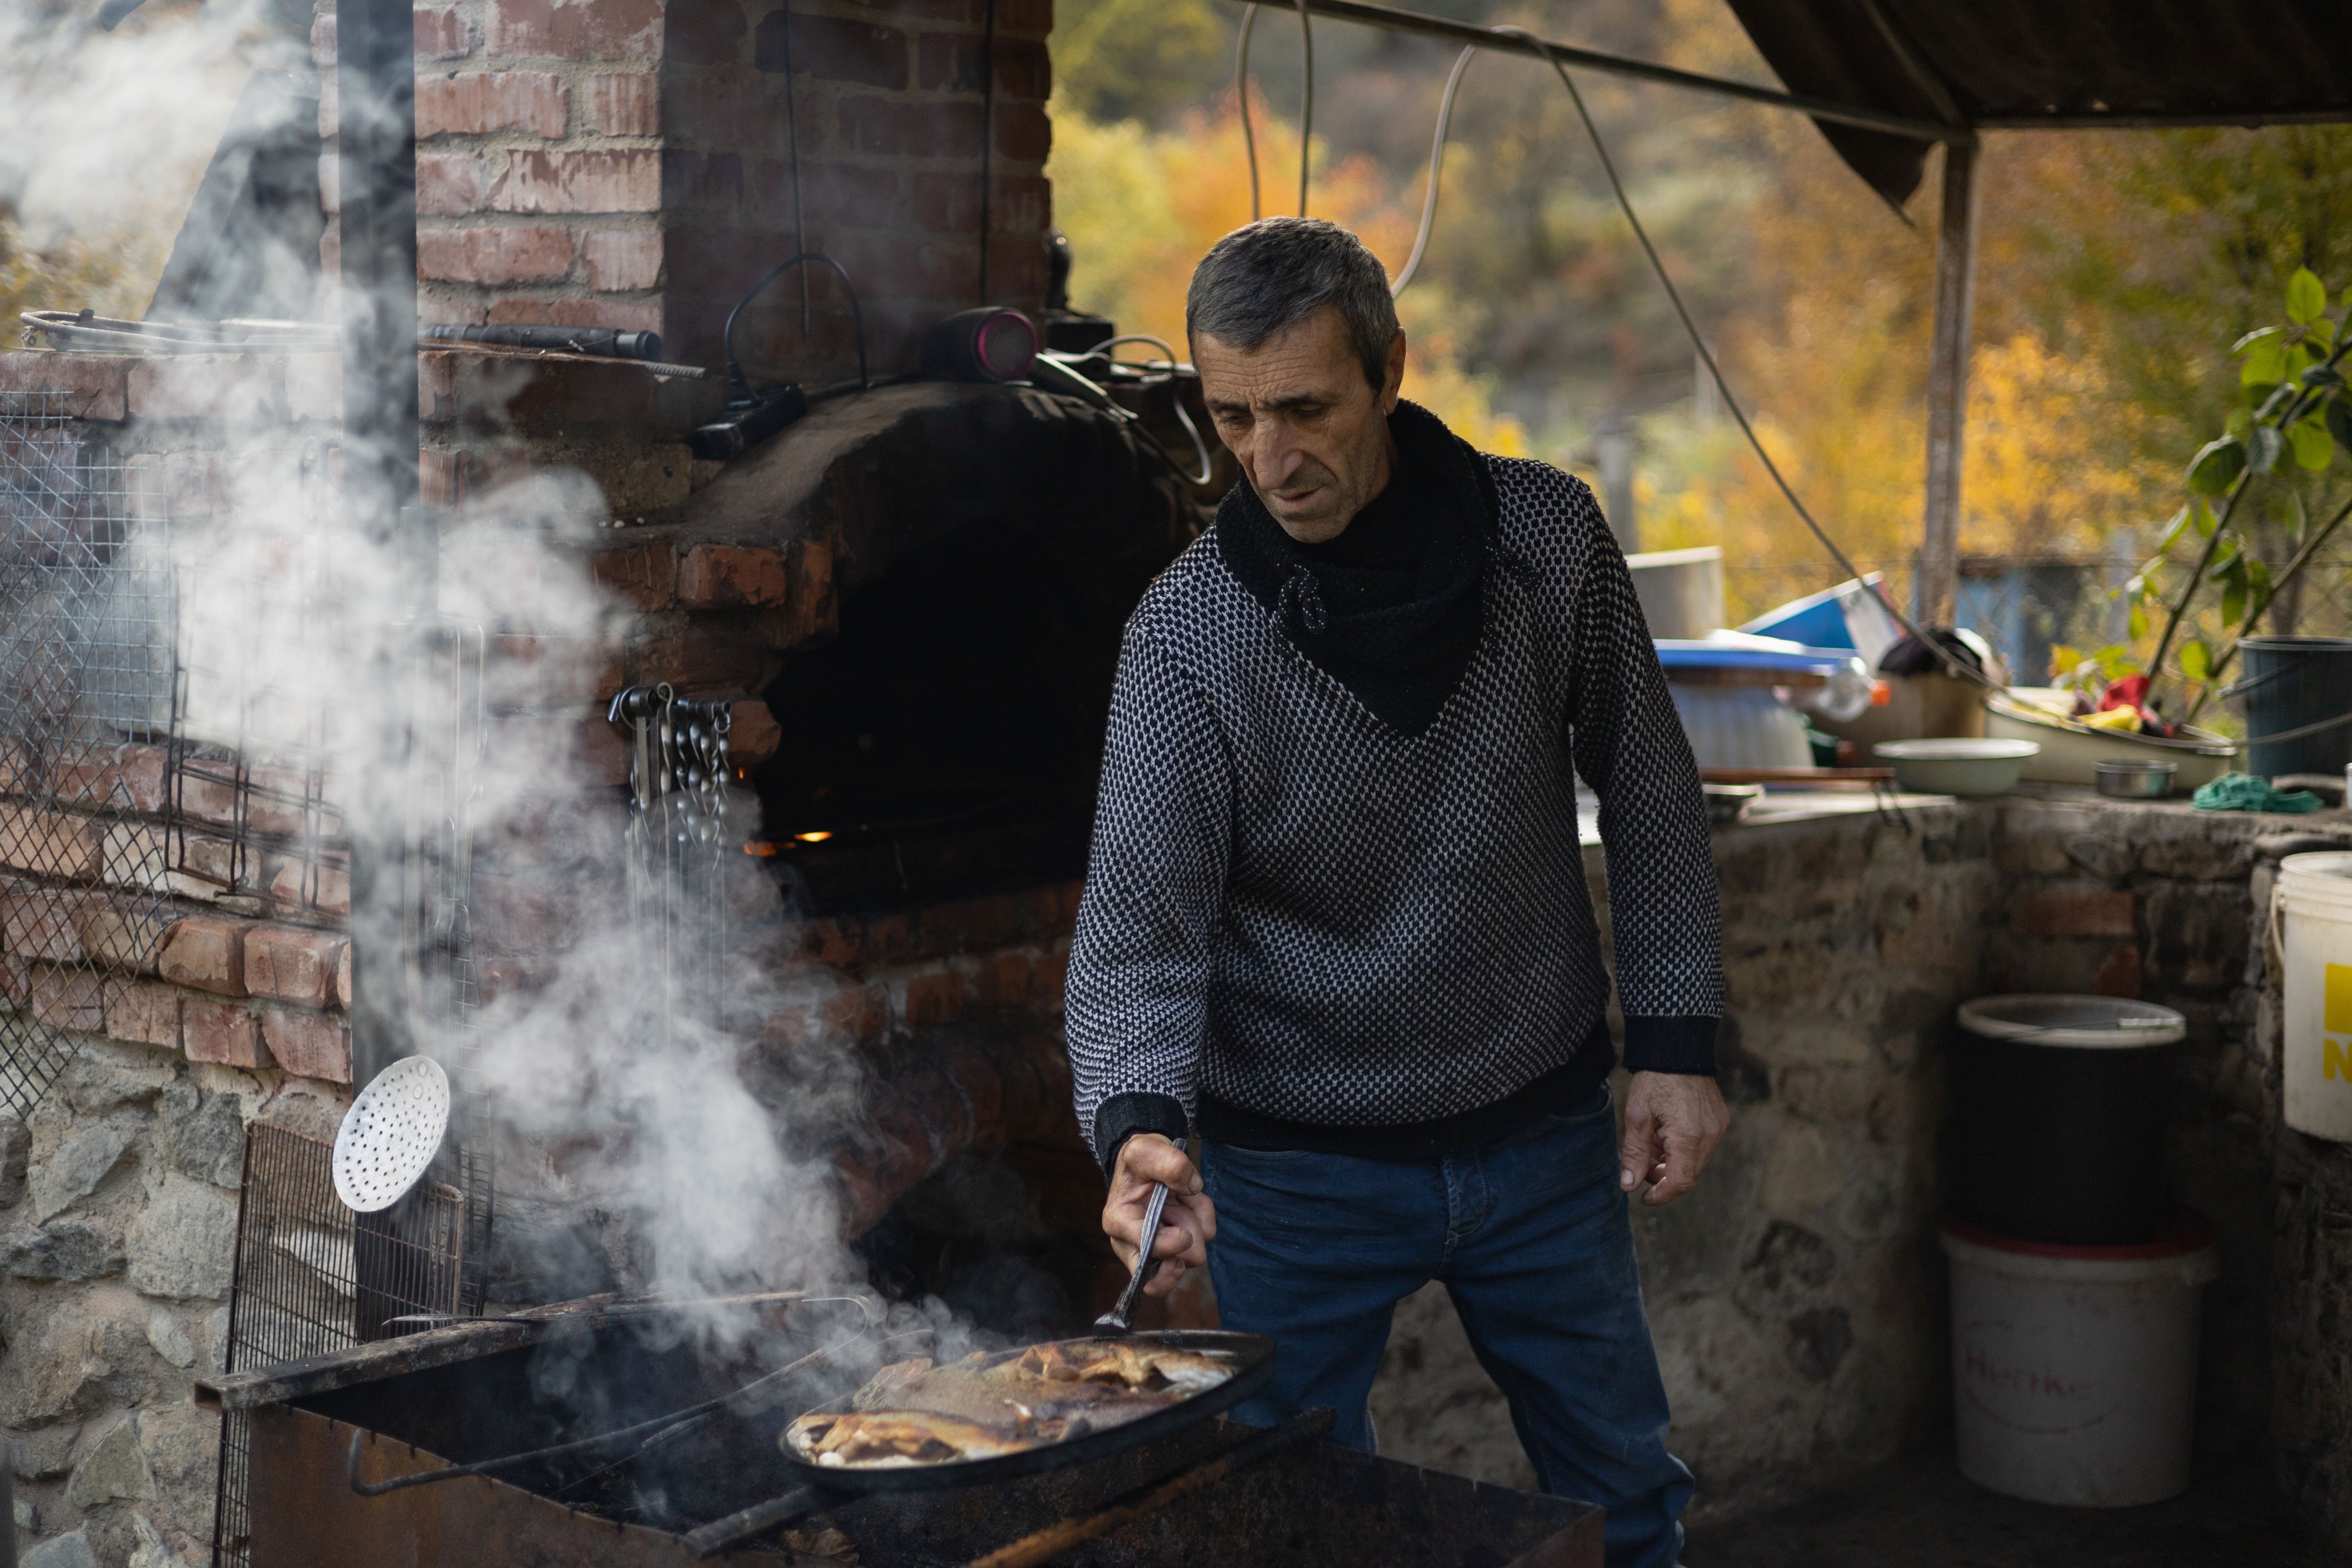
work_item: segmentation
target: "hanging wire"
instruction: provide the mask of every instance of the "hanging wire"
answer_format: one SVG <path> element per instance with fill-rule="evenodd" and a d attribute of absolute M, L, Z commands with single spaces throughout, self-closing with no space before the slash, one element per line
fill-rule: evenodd
<path fill-rule="evenodd" d="M 979 305 L 990 302 L 990 242 L 992 226 L 992 153 L 994 113 L 994 59 L 997 11 L 996 0 L 986 0 L 983 52 L 983 129 L 981 167 Z"/>
<path fill-rule="evenodd" d="M 1173 400 L 1175 416 L 1192 439 L 1200 466 L 1198 476 L 1179 470 L 1190 483 L 1206 486 L 1213 479 L 1213 462 L 1202 436 L 1186 408 L 1179 387 Z M 1168 357 L 1164 363 L 1170 380 L 1175 380 L 1178 360 L 1171 347 L 1163 340 L 1149 334 L 1130 333 L 1109 338 L 1085 351 L 1088 357 L 1097 353 L 1107 354 L 1118 346 L 1129 343 L 1142 343 L 1156 347 Z M 1153 371 L 1161 368 L 1159 364 L 1148 363 L 1143 368 Z"/>
<path fill-rule="evenodd" d="M 1303 83 L 1298 216 L 1307 217 L 1308 209 L 1308 186 L 1314 89 L 1314 68 L 1311 19 L 1307 0 L 1297 0 L 1297 12 L 1301 22 L 1303 59 L 1302 79 Z"/>
<path fill-rule="evenodd" d="M 1474 45 L 1463 48 L 1447 78 L 1435 123 L 1423 210 L 1412 253 L 1391 286 L 1391 297 L 1400 296 L 1417 273 L 1433 230 L 1439 194 L 1442 162 L 1457 89 L 1477 49 Z"/>
<path fill-rule="evenodd" d="M 793 209 L 794 249 L 797 254 L 808 253 L 803 205 L 801 154 L 799 145 L 791 38 L 791 0 L 786 0 L 780 13 Z M 811 281 L 804 268 L 799 278 L 803 342 L 807 342 L 812 328 Z"/>
<path fill-rule="evenodd" d="M 1259 7 L 1254 2 L 1245 6 L 1239 34 L 1234 77 L 1234 88 L 1238 102 L 1249 173 L 1251 195 L 1251 220 L 1255 223 L 1262 216 L 1260 179 L 1249 98 L 1248 58 L 1250 42 Z"/>
<path fill-rule="evenodd" d="M 1570 96 L 1621 209 L 1674 308 L 1685 332 L 1742 433 L 1785 500 L 1835 563 L 1848 576 L 1860 583 L 1863 574 L 1809 510 L 1763 446 L 1741 404 L 1735 396 L 1634 209 L 1591 113 L 1566 68 L 1533 32 L 1513 26 L 1497 26 L 1491 30 L 1533 43 L 1557 74 Z M 1895 622 L 1943 663 L 1950 674 L 1990 689 L 2000 689 L 1987 675 L 1963 662 L 1937 640 L 1929 637 L 1881 591 L 1871 590 Z"/>

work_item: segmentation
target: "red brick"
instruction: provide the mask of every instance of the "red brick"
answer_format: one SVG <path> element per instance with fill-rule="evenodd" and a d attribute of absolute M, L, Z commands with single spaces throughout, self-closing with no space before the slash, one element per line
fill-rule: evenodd
<path fill-rule="evenodd" d="M 660 132 L 660 99 L 658 77 L 645 72 L 612 72 L 589 77 L 583 84 L 588 127 L 597 133 L 613 136 L 652 136 Z"/>
<path fill-rule="evenodd" d="M 660 58 L 664 41 L 664 19 L 658 0 L 490 0 L 488 29 L 489 51 L 496 56 L 585 60 Z"/>
<path fill-rule="evenodd" d="M 313 63 L 323 71 L 331 72 L 337 60 L 336 17 L 331 13 L 316 16 L 310 31 Z"/>
<path fill-rule="evenodd" d="M 765 701 L 751 700 L 733 703 L 731 710 L 731 726 L 730 733 L 730 754 L 740 766 L 753 766 L 773 755 L 781 744 L 781 729 Z"/>
<path fill-rule="evenodd" d="M 996 21 L 1000 36 L 1024 34 L 1043 37 L 1051 31 L 1054 20 L 1053 0 L 999 0 Z"/>
<path fill-rule="evenodd" d="M 912 214 L 917 226 L 936 233 L 973 234 L 979 230 L 981 218 L 981 183 L 975 173 L 926 173 L 914 174 L 911 184 Z"/>
<path fill-rule="evenodd" d="M 1052 142 L 1050 120 L 1041 104 L 1017 102 L 998 105 L 995 132 L 995 151 L 1003 157 L 1043 163 L 1050 153 Z"/>
<path fill-rule="evenodd" d="M 667 681 L 687 694 L 742 693 L 761 685 L 768 664 L 765 650 L 740 638 L 720 635 L 696 626 L 680 634 L 645 637 L 631 646 L 634 679 L 646 684 Z"/>
<path fill-rule="evenodd" d="M 664 134 L 673 145 L 719 146 L 739 150 L 770 149 L 782 153 L 790 144 L 781 92 L 773 84 L 761 81 L 720 82 L 675 80 L 664 85 L 659 111 Z M 803 153 L 807 156 L 814 144 L 808 133 L 815 130 L 808 104 L 802 104 Z"/>
<path fill-rule="evenodd" d="M 158 968 L 163 979 L 225 996 L 240 997 L 247 994 L 243 947 L 247 923 L 235 920 L 212 917 L 188 917 L 174 923 L 164 936 Z"/>
<path fill-rule="evenodd" d="M 2047 938 L 2084 937 L 2130 937 L 2136 934 L 2134 895 L 2128 891 L 2044 889 L 2022 894 L 2012 909 L 2011 930 L 2020 936 Z"/>
<path fill-rule="evenodd" d="M 641 610 L 653 611 L 669 607 L 675 601 L 677 569 L 675 552 L 667 542 L 602 552 L 590 558 L 591 574 L 597 583 Z"/>
<path fill-rule="evenodd" d="M 725 608 L 780 606 L 789 602 L 793 584 L 785 553 L 772 548 L 700 543 L 688 551 L 680 563 L 677 579 L 677 602 L 687 608 Z"/>
<path fill-rule="evenodd" d="M 905 984 L 903 1008 L 904 1021 L 912 1028 L 952 1023 L 963 1014 L 965 1000 L 962 977 L 953 970 L 941 970 L 909 977 Z"/>
<path fill-rule="evenodd" d="M 244 1068 L 260 1068 L 271 1065 L 251 1012 L 240 1006 L 193 997 L 182 999 L 181 1011 L 184 1049 L 191 1061 L 214 1063 Z"/>
<path fill-rule="evenodd" d="M 801 174 L 802 209 L 806 222 L 813 226 L 841 225 L 866 227 L 895 226 L 904 221 L 905 203 L 899 170 L 887 167 L 830 164 L 803 160 Z M 790 214 L 792 196 L 792 168 L 788 158 L 758 162 L 751 173 L 753 198 L 770 212 Z M 797 308 L 794 304 L 792 327 L 797 332 Z M 786 293 L 796 297 L 796 289 Z"/>
<path fill-rule="evenodd" d="M 422 230 L 417 237 L 420 277 L 440 280 L 491 285 L 562 279 L 572 268 L 575 246 L 571 232 L 560 227 L 535 226 L 509 227 Z"/>
<path fill-rule="evenodd" d="M 487 314 L 490 322 L 546 323 L 582 327 L 607 327 L 628 331 L 661 331 L 664 324 L 663 307 L 658 301 L 626 301 L 600 298 L 580 299 L 541 299 L 509 297 L 495 301 Z"/>
<path fill-rule="evenodd" d="M 673 211 L 682 208 L 715 208 L 731 215 L 740 205 L 744 189 L 744 160 L 740 153 L 668 149 L 660 155 L 661 184 L 666 207 Z"/>
<path fill-rule="evenodd" d="M 663 43 L 664 58 L 690 64 L 730 64 L 740 61 L 747 29 L 741 0 L 667 0 Z"/>
<path fill-rule="evenodd" d="M 2143 974 L 2140 952 L 2136 946 L 2125 946 L 2112 951 L 2101 963 L 2093 980 L 2091 989 L 2096 994 L 2137 1000 L 2142 994 Z"/>
<path fill-rule="evenodd" d="M 1044 40 L 1017 41 L 999 37 L 995 50 L 996 89 L 1002 97 L 1032 99 L 1041 102 L 1050 98 L 1052 87 L 1050 52 Z"/>
<path fill-rule="evenodd" d="M 49 768 L 49 787 L 56 795 L 80 805 L 149 814 L 161 813 L 164 804 L 165 749 L 153 746 L 125 745 L 83 753 L 70 760 L 60 758 Z M 187 517 L 189 509 L 174 507 L 173 517 Z"/>
<path fill-rule="evenodd" d="M 9 954 L 21 959 L 71 963 L 81 962 L 85 955 L 79 915 L 82 895 L 62 890 L 33 889 L 0 898 L 0 942 Z"/>
<path fill-rule="evenodd" d="M 102 1032 L 105 1025 L 100 976 L 78 970 L 62 970 L 34 964 L 28 972 L 31 1013 L 37 1021 L 51 1027 L 91 1033 Z"/>
<path fill-rule="evenodd" d="M 654 288 L 660 282 L 664 248 L 662 234 L 656 230 L 593 230 L 583 237 L 582 247 L 589 287 L 599 291 L 628 291 Z"/>
<path fill-rule="evenodd" d="M 420 77 L 416 83 L 416 134 L 420 140 L 441 134 L 482 134 L 514 129 L 552 140 L 565 134 L 568 119 L 568 95 L 560 79 L 551 73 L 530 71 L 468 72 Z"/>
<path fill-rule="evenodd" d="M 111 968 L 142 973 L 154 973 L 168 918 L 145 904 L 121 905 L 94 895 L 81 903 L 76 916 L 82 947 L 89 957 Z"/>
<path fill-rule="evenodd" d="M 975 999 L 982 1006 L 1012 1010 L 1026 1004 L 1033 964 L 1030 954 L 1017 951 L 983 956 L 972 987 Z"/>
<path fill-rule="evenodd" d="M 454 8 L 418 8 L 413 14 L 415 55 L 422 59 L 439 60 L 463 58 L 472 52 L 474 41 L 470 24 Z M 327 30 L 328 51 L 331 58 L 334 49 L 333 17 L 320 18 Z"/>
<path fill-rule="evenodd" d="M 601 150 L 593 151 L 518 152 L 509 155 L 506 169 L 490 185 L 487 203 L 495 210 L 531 213 L 652 212 L 662 207 L 660 160 L 655 152 L 644 150 Z"/>
<path fill-rule="evenodd" d="M 791 12 L 788 40 L 783 24 L 787 12 L 779 9 L 762 18 L 755 39 L 754 64 L 762 72 L 782 73 L 788 51 L 793 73 L 824 80 L 853 83 L 895 90 L 904 89 L 910 82 L 908 37 L 896 27 L 872 23 Z"/>
<path fill-rule="evenodd" d="M 338 956 L 334 984 L 335 1006 L 347 1011 L 351 1008 L 352 989 L 352 963 L 351 943 L 345 942 Z"/>
<path fill-rule="evenodd" d="M 835 994 L 823 1005 L 822 1015 L 826 1026 L 862 1045 L 879 1039 L 887 1026 L 888 1016 L 886 1000 L 873 987 L 851 986 Z"/>
<path fill-rule="evenodd" d="M 491 175 L 483 159 L 470 153 L 419 152 L 416 158 L 417 209 L 420 216 L 464 216 L 482 209 Z"/>
<path fill-rule="evenodd" d="M 271 856 L 265 862 L 267 896 L 290 910 L 307 910 L 328 916 L 347 916 L 350 909 L 350 886 L 348 868 L 309 855 Z"/>
<path fill-rule="evenodd" d="M 25 806 L 0 805 L 0 866 L 44 876 L 75 879 L 89 878 L 98 870 L 103 836 L 99 824 L 92 819 Z"/>
<path fill-rule="evenodd" d="M 23 1005 L 30 996 L 30 966 L 26 961 L 0 952 L 0 998 L 14 1005 Z"/>
<path fill-rule="evenodd" d="M 244 944 L 244 973 L 246 991 L 250 994 L 316 1008 L 325 1006 L 332 995 L 343 938 L 331 933 L 294 926 L 259 924 L 246 931 Z"/>
<path fill-rule="evenodd" d="M 837 109 L 839 125 L 848 149 L 860 152 L 888 154 L 929 155 L 963 154 L 976 147 L 983 124 L 980 104 L 910 102 L 859 96 L 843 100 Z M 1000 128 L 999 147 L 1004 141 Z"/>
<path fill-rule="evenodd" d="M 148 981 L 134 981 L 116 985 L 105 1002 L 105 1029 L 109 1037 L 173 1048 L 181 1047 L 181 994 L 169 985 Z"/>
<path fill-rule="evenodd" d="M 261 1034 L 270 1054 L 285 1070 L 295 1076 L 346 1085 L 352 1081 L 349 1045 L 342 1020 L 331 1015 L 270 1006 L 260 1013 Z"/>
<path fill-rule="evenodd" d="M 919 40 L 918 77 L 920 87 L 928 91 L 980 92 L 984 85 L 982 37 L 975 33 L 928 33 Z"/>

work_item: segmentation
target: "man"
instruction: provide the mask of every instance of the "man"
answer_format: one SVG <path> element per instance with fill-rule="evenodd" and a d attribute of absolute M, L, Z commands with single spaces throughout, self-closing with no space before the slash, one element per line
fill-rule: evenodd
<path fill-rule="evenodd" d="M 1635 1277 L 1626 1194 L 1661 1205 L 1691 1189 L 1729 1117 L 1711 1076 L 1721 989 L 1718 909 L 1699 781 L 1621 556 L 1586 486 L 1540 463 L 1481 456 L 1399 395 L 1407 352 L 1380 263 L 1348 232 L 1318 220 L 1272 218 L 1227 235 L 1192 276 L 1186 325 L 1211 416 L 1244 472 L 1210 530 L 1150 587 L 1127 629 L 1108 735 L 1097 826 L 1068 977 L 1068 1034 L 1079 1117 L 1111 1181 L 1104 1227 L 1131 1266 L 1151 1184 L 1171 1188 L 1150 1290 L 1165 1294 L 1189 1267 L 1209 1267 L 1223 1324 L 1277 1341 L 1276 1382 L 1240 1417 L 1267 1423 L 1318 1404 L 1337 1410 L 1336 1441 L 1372 1448 L 1367 1399 L 1398 1299 L 1443 1279 L 1546 1490 L 1604 1504 L 1611 1568 L 1670 1568 L 1691 1475 L 1664 1447 L 1669 1415 Z M 1621 1148 L 1609 1089 L 1608 986 L 1576 826 L 1575 774 L 1599 795 L 1631 1085 Z M 1202 1169 L 1179 1144 L 1197 1129 Z"/>

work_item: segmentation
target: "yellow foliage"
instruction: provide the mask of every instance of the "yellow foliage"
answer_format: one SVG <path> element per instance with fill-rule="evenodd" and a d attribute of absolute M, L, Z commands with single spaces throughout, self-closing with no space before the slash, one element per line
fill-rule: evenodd
<path fill-rule="evenodd" d="M 1073 305 L 1113 318 L 1121 331 L 1156 334 L 1184 353 L 1184 297 L 1194 266 L 1217 239 L 1251 220 L 1247 154 L 1235 100 L 1227 93 L 1213 110 L 1190 111 L 1171 132 L 1154 132 L 1137 121 L 1097 122 L 1063 99 L 1052 105 L 1055 141 L 1048 173 L 1054 182 L 1056 222 L 1073 242 Z M 1517 421 L 1493 413 L 1489 384 L 1458 362 L 1441 293 L 1419 283 L 1398 301 L 1411 349 L 1404 391 L 1479 448 L 1517 457 L 1528 450 L 1527 433 Z M 1414 228 L 1373 161 L 1357 156 L 1332 165 L 1310 164 L 1309 211 L 1351 229 L 1395 272 L 1410 251 Z M 1299 152 L 1298 131 L 1256 104 L 1252 112 L 1265 212 L 1285 212 L 1295 207 Z"/>

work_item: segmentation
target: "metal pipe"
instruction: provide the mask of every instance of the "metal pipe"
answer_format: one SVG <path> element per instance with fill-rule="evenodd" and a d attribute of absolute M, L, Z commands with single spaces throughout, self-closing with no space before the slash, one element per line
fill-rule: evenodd
<path fill-rule="evenodd" d="M 436 525 L 419 506 L 415 74 L 412 0 L 342 0 L 337 27 L 339 243 L 342 343 L 344 492 L 354 532 L 373 558 L 369 566 L 390 584 L 389 601 L 374 603 L 378 624 L 357 629 L 370 668 L 354 672 L 364 689 L 380 694 L 362 721 L 370 730 L 358 739 L 370 765 L 347 770 L 352 839 L 350 868 L 353 946 L 352 1068 L 355 1089 L 413 1049 L 407 972 L 414 954 L 404 939 L 413 902 L 403 846 L 407 804 L 400 798 L 409 770 L 400 623 L 430 615 L 436 602 Z"/>
<path fill-rule="evenodd" d="M 1803 113 L 1812 118 L 1928 142 L 1963 141 L 1974 134 L 1969 129 L 1696 73 L 1533 37 L 1499 33 L 1484 26 L 1360 0 L 1303 0 L 1304 8 L 1313 14 L 1462 46 L 1474 46 L 1745 100 Z"/>

